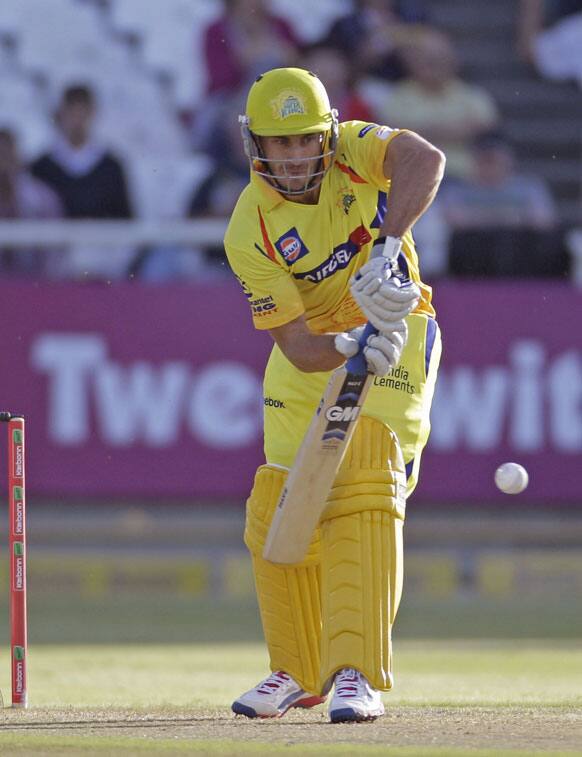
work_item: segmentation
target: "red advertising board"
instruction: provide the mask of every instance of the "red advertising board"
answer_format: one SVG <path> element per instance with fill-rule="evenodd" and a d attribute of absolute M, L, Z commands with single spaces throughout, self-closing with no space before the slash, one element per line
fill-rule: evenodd
<path fill-rule="evenodd" d="M 30 494 L 235 499 L 246 497 L 256 466 L 263 461 L 260 434 L 262 408 L 261 373 L 270 347 L 270 338 L 253 330 L 246 302 L 236 283 L 190 286 L 46 284 L 0 284 L 1 409 L 24 413 L 28 421 Z M 582 293 L 560 283 L 447 283 L 435 287 L 435 301 L 443 334 L 444 352 L 432 417 L 433 430 L 421 471 L 416 500 L 470 503 L 502 498 L 493 485 L 493 471 L 499 463 L 512 459 L 527 466 L 532 480 L 527 491 L 511 501 L 579 503 L 582 475 Z"/>

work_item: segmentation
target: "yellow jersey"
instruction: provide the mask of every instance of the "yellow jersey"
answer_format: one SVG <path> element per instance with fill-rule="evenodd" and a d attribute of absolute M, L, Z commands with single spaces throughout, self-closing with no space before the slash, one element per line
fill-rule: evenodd
<path fill-rule="evenodd" d="M 287 200 L 266 181 L 251 171 L 251 181 L 243 191 L 233 212 L 224 240 L 228 260 L 249 302 L 255 327 L 259 329 L 271 329 L 285 324 L 304 314 L 312 333 L 333 333 L 351 329 L 365 322 L 365 318 L 350 294 L 349 281 L 368 258 L 386 213 L 390 213 L 390 182 L 384 177 L 383 166 L 387 144 L 402 131 L 370 123 L 352 121 L 339 124 L 339 134 L 334 163 L 323 180 L 317 204 L 304 204 Z M 416 312 L 434 317 L 431 288 L 422 283 L 412 234 L 408 231 L 403 238 L 403 249 L 399 259 L 400 269 L 419 285 L 422 297 Z"/>

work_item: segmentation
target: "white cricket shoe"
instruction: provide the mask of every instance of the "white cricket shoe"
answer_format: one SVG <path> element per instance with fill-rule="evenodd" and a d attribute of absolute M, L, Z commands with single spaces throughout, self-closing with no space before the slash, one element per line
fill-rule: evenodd
<path fill-rule="evenodd" d="M 371 687 L 364 675 L 352 668 L 344 668 L 335 675 L 335 691 L 329 707 L 329 715 L 332 723 L 373 720 L 382 715 L 385 711 L 380 692 Z"/>
<path fill-rule="evenodd" d="M 326 697 L 315 696 L 303 690 L 291 676 L 282 671 L 276 671 L 252 689 L 241 695 L 232 705 L 231 709 L 236 714 L 244 715 L 250 718 L 260 717 L 265 718 L 281 717 L 289 709 L 293 707 L 310 708 L 325 702 Z"/>

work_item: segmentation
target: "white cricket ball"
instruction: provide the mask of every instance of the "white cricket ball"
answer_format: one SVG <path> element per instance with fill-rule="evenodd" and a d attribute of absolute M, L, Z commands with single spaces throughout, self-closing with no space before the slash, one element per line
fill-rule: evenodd
<path fill-rule="evenodd" d="M 507 462 L 498 467 L 495 472 L 495 482 L 498 488 L 505 493 L 510 494 L 518 494 L 525 490 L 529 481 L 529 477 L 527 471 L 522 465 L 512 462 Z"/>

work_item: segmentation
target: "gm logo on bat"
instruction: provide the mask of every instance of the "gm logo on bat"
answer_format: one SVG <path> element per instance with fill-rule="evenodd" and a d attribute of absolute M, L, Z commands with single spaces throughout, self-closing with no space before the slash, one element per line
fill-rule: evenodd
<path fill-rule="evenodd" d="M 329 407 L 326 411 L 325 416 L 327 420 L 332 421 L 348 422 L 356 420 L 360 409 L 358 406 L 350 407 L 344 407 L 337 405 Z"/>

